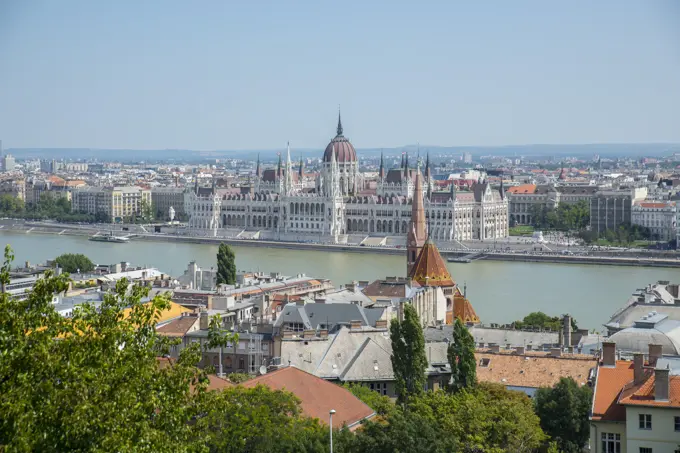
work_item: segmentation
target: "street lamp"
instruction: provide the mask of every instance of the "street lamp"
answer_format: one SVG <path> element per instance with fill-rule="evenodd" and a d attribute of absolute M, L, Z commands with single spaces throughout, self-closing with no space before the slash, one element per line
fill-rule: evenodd
<path fill-rule="evenodd" d="M 330 416 L 330 453 L 333 453 L 333 425 L 332 421 L 333 415 L 337 412 L 333 409 L 332 408 L 329 412 Z"/>

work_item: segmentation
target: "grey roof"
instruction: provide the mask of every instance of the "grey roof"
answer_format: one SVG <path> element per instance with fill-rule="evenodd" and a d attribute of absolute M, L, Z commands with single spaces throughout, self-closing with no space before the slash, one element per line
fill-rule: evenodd
<path fill-rule="evenodd" d="M 646 304 L 634 302 L 615 314 L 605 326 L 613 330 L 624 329 L 632 326 L 644 316 L 652 312 L 659 314 L 666 315 L 669 320 L 673 320 L 680 321 L 680 305 L 671 305 L 663 303 L 654 303 Z"/>
<path fill-rule="evenodd" d="M 662 350 L 664 354 L 680 355 L 680 321 L 665 318 L 655 323 L 636 323 L 634 327 L 630 327 L 622 330 L 609 337 L 609 340 L 615 342 L 618 350 L 626 352 L 648 352 L 648 344 L 658 344 L 662 346 Z"/>
<path fill-rule="evenodd" d="M 272 341 L 272 333 L 255 333 L 241 332 L 237 332 L 240 340 L 245 340 L 256 339 L 258 335 L 262 340 L 267 341 Z M 196 331 L 187 332 L 185 336 L 191 338 L 207 338 L 209 331 L 207 330 L 194 330 Z"/>
<path fill-rule="evenodd" d="M 321 323 L 327 326 L 327 328 L 341 324 L 348 324 L 352 321 L 361 321 L 361 326 L 375 326 L 375 321 L 381 318 L 385 308 L 376 308 L 366 309 L 357 304 L 343 303 L 308 303 L 304 305 L 298 305 L 294 303 L 290 303 L 284 306 L 279 316 L 274 324 L 275 327 L 280 327 L 285 323 L 302 323 L 305 329 L 317 329 Z"/>
<path fill-rule="evenodd" d="M 555 332 L 541 332 L 507 329 L 485 327 L 473 326 L 468 329 L 474 339 L 476 344 L 485 344 L 494 343 L 503 346 L 508 344 L 512 347 L 531 345 L 534 348 L 550 347 L 559 343 L 559 333 Z M 453 336 L 453 325 L 447 325 L 439 327 L 430 327 L 425 330 L 425 338 L 427 342 L 437 342 L 451 340 Z"/>

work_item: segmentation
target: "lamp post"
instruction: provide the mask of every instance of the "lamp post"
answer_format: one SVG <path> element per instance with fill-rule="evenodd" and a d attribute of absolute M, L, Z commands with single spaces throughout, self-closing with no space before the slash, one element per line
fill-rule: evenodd
<path fill-rule="evenodd" d="M 330 419 L 330 453 L 333 453 L 333 424 L 332 420 L 333 416 L 336 412 L 333 408 L 329 411 Z"/>

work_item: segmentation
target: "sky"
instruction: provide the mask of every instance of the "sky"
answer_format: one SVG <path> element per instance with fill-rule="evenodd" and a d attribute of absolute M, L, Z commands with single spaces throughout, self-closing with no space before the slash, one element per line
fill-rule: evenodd
<path fill-rule="evenodd" d="M 469 1 L 302 0 L 298 1 L 74 0 L 1 0 L 0 5 L 0 136 L 5 148 L 32 147 L 219 150 L 278 149 L 290 141 L 292 148 L 322 149 L 334 134 L 340 105 L 345 134 L 357 148 L 392 147 L 419 143 L 423 146 L 483 146 L 545 144 L 680 142 L 680 2 L 675 0 Z"/>

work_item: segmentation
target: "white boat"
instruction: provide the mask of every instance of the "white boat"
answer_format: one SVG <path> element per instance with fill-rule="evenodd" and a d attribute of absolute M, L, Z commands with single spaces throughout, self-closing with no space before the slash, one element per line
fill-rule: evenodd
<path fill-rule="evenodd" d="M 114 236 L 112 232 L 107 235 L 95 235 L 89 238 L 89 240 L 94 241 L 106 242 L 121 243 L 125 243 L 129 242 L 129 237 Z"/>

